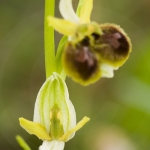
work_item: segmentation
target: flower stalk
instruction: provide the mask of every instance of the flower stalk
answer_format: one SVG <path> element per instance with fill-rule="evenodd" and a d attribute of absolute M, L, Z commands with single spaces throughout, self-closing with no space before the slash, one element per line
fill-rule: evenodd
<path fill-rule="evenodd" d="M 48 26 L 47 17 L 50 16 L 54 16 L 55 8 L 55 0 L 45 0 L 45 8 L 44 25 L 44 41 L 45 57 L 45 62 L 46 78 L 47 78 L 51 75 L 52 75 L 53 72 L 56 71 L 56 67 L 55 54 L 55 49 L 54 34 L 54 30 L 53 28 Z"/>

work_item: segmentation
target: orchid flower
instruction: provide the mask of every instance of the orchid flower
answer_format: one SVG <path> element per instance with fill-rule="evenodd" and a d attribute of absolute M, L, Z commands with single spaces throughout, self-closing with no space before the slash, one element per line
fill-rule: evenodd
<path fill-rule="evenodd" d="M 60 33 L 64 35 L 68 36 L 68 41 L 65 47 L 62 58 L 63 66 L 66 73 L 69 76 L 75 81 L 83 85 L 88 85 L 98 80 L 102 77 L 106 77 L 110 78 L 114 76 L 114 70 L 116 70 L 125 63 L 128 58 L 131 51 L 131 42 L 129 38 L 123 30 L 118 25 L 112 24 L 106 23 L 108 24 L 99 24 L 90 20 L 93 4 L 93 0 L 81 0 L 78 6 L 82 6 L 78 15 L 74 11 L 72 5 L 72 0 L 60 0 L 59 7 L 60 12 L 64 19 L 62 19 L 50 16 L 47 19 L 50 26 Z"/>
<path fill-rule="evenodd" d="M 37 96 L 36 103 L 35 101 L 34 116 L 33 121 L 30 121 L 23 118 L 19 118 L 20 124 L 22 128 L 23 128 L 30 134 L 36 135 L 39 139 L 43 140 L 43 144 L 39 147 L 39 150 L 63 150 L 64 148 L 64 143 L 68 141 L 74 137 L 76 131 L 80 129 L 85 123 L 89 121 L 89 117 L 84 117 L 76 126 L 76 115 L 74 107 L 72 103 L 69 98 L 69 95 L 67 87 L 65 82 L 60 75 L 54 72 L 45 82 L 41 88 Z"/>

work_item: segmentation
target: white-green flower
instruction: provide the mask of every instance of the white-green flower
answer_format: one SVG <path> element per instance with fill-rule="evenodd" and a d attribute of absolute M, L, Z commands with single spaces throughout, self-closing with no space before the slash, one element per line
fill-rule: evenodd
<path fill-rule="evenodd" d="M 76 126 L 76 115 L 74 107 L 72 103 L 69 98 L 68 90 L 65 82 L 59 74 L 55 73 L 52 74 L 45 82 L 38 93 L 35 105 L 33 122 L 25 119 L 24 118 L 20 118 L 20 124 L 28 133 L 36 135 L 39 139 L 43 140 L 43 144 L 38 148 L 41 150 L 63 150 L 64 148 L 64 142 L 66 142 L 71 139 L 72 139 L 76 131 L 80 129 L 85 123 L 89 121 L 89 117 L 84 117 Z"/>

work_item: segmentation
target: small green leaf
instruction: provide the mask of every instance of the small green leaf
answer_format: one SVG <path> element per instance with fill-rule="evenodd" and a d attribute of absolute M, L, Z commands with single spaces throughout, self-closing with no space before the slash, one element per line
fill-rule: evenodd
<path fill-rule="evenodd" d="M 21 136 L 17 135 L 16 138 L 17 141 L 20 146 L 25 150 L 31 150 L 31 149 Z"/>
<path fill-rule="evenodd" d="M 63 70 L 62 61 L 61 59 L 63 59 L 61 57 L 65 46 L 67 41 L 68 41 L 68 37 L 67 36 L 63 36 L 58 46 L 56 57 L 56 61 L 57 65 L 56 63 L 57 71 L 60 75 Z"/>

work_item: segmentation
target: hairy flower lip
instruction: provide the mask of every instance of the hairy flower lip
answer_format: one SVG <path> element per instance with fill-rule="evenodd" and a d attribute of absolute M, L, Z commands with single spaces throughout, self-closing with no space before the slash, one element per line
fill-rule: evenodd
<path fill-rule="evenodd" d="M 88 82 L 88 84 L 94 82 L 101 76 L 101 72 L 99 70 L 99 61 L 97 57 L 97 55 L 93 54 L 91 50 L 89 50 L 86 46 L 84 47 L 80 46 L 83 44 L 73 45 L 71 41 L 67 44 L 67 45 L 64 51 L 62 59 L 63 61 L 63 65 L 66 72 L 68 76 L 72 77 L 73 76 L 75 78 L 71 78 L 77 82 L 82 83 L 82 85 L 86 85 Z M 86 43 L 85 41 L 84 45 Z M 90 71 L 90 75 L 89 73 Z"/>
<path fill-rule="evenodd" d="M 103 33 L 102 39 L 104 40 L 104 44 L 109 46 L 110 48 L 111 46 L 111 50 L 109 50 L 109 52 L 107 47 L 105 51 L 98 52 L 102 53 L 99 55 L 101 59 L 102 62 L 109 64 L 109 65 L 114 67 L 114 68 L 122 66 L 125 63 L 129 56 L 131 51 L 132 51 L 132 46 L 130 38 L 128 36 L 123 29 L 119 26 L 115 24 L 110 23 L 106 23 L 104 24 L 100 24 L 100 29 L 101 27 Z M 107 35 L 108 33 L 108 37 Z M 110 34 L 111 33 L 113 34 Z M 114 56 L 111 56 L 112 55 Z"/>

